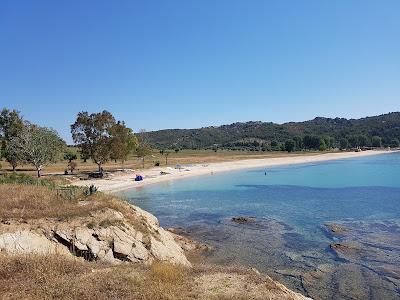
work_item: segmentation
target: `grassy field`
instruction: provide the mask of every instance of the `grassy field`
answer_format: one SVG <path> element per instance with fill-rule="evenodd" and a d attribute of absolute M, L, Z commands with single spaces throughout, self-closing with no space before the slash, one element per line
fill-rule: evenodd
<path fill-rule="evenodd" d="M 182 150 L 177 153 L 173 151 L 168 156 L 168 166 L 174 166 L 177 164 L 196 164 L 229 161 L 248 159 L 255 159 L 275 157 L 307 155 L 315 155 L 322 152 L 295 152 L 291 153 L 283 152 L 265 152 L 243 151 L 236 151 L 220 150 L 216 152 L 212 150 Z M 109 161 L 102 167 L 106 171 L 112 171 L 117 169 L 126 168 L 138 170 L 143 169 L 142 159 L 131 155 L 128 160 L 123 164 L 119 161 Z M 153 153 L 145 158 L 145 169 L 154 167 L 156 162 L 160 162 L 160 166 L 166 166 L 166 158 L 157 151 L 153 151 Z M 45 167 L 43 174 L 63 174 L 67 167 L 68 161 L 62 160 L 54 164 Z M 84 163 L 82 159 L 75 160 L 78 164 L 76 173 L 90 171 L 96 171 L 99 167 L 90 160 Z M 17 166 L 17 171 L 35 175 L 36 173 L 33 167 L 29 165 Z M 1 171 L 4 172 L 12 172 L 11 168 L 7 162 L 1 161 L 3 167 Z M 72 151 L 76 151 L 76 148 L 71 148 Z"/>

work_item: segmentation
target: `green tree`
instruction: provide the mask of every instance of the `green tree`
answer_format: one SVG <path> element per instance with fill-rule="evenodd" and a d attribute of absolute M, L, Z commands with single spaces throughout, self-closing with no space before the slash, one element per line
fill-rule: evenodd
<path fill-rule="evenodd" d="M 295 141 L 293 140 L 287 140 L 285 143 L 285 149 L 287 152 L 291 152 L 294 151 L 295 147 Z"/>
<path fill-rule="evenodd" d="M 391 140 L 390 143 L 390 147 L 395 148 L 396 148 L 400 146 L 400 142 L 399 139 L 395 138 Z"/>
<path fill-rule="evenodd" d="M 342 138 L 339 143 L 340 145 L 340 150 L 344 150 L 348 148 L 349 144 L 348 140 L 346 138 Z"/>
<path fill-rule="evenodd" d="M 59 157 L 65 147 L 65 143 L 54 130 L 44 127 L 28 124 L 17 137 L 12 138 L 10 142 L 10 146 L 21 151 L 24 160 L 34 166 L 37 172 L 37 176 L 40 177 L 43 168 L 50 163 L 54 163 Z"/>
<path fill-rule="evenodd" d="M 18 111 L 14 110 L 11 111 L 5 108 L 0 112 L 0 123 L 1 155 L 0 157 L 4 157 L 8 163 L 12 166 L 14 172 L 19 163 L 23 162 L 20 154 L 17 149 L 8 145 L 11 139 L 16 137 L 22 132 L 24 125 L 23 119 Z"/>
<path fill-rule="evenodd" d="M 146 157 L 152 153 L 152 149 L 149 143 L 147 138 L 147 134 L 146 130 L 142 129 L 139 131 L 140 135 L 139 144 L 136 150 L 136 156 L 142 159 L 142 163 L 143 169 L 145 166 L 145 157 Z"/>
<path fill-rule="evenodd" d="M 89 158 L 90 160 L 90 156 L 87 150 L 88 149 L 81 149 L 77 152 L 79 152 L 80 158 L 81 159 L 82 159 L 85 164 Z"/>
<path fill-rule="evenodd" d="M 152 150 L 149 144 L 145 143 L 139 143 L 139 145 L 136 150 L 136 154 L 138 157 L 142 159 L 142 163 L 143 169 L 145 166 L 145 157 L 146 157 L 152 153 Z"/>
<path fill-rule="evenodd" d="M 3 151 L 3 154 L 9 164 L 11 165 L 13 172 L 15 172 L 18 165 L 23 163 L 25 162 L 24 151 L 14 143 L 10 141 L 9 142 L 5 144 L 5 147 Z"/>
<path fill-rule="evenodd" d="M 64 155 L 64 160 L 68 160 L 68 163 L 71 163 L 72 161 L 77 159 L 77 155 L 71 151 L 67 151 Z"/>
<path fill-rule="evenodd" d="M 122 164 L 127 160 L 130 153 L 135 150 L 138 146 L 138 141 L 136 137 L 133 133 L 132 129 L 126 127 L 124 122 L 119 121 L 110 128 L 111 141 L 110 148 L 111 146 L 111 151 L 110 155 L 111 159 L 117 160 L 117 159 L 121 160 Z"/>
<path fill-rule="evenodd" d="M 321 141 L 320 143 L 321 138 L 317 136 L 309 135 L 305 135 L 303 141 L 305 150 L 306 149 L 318 150 L 320 146 Z"/>
<path fill-rule="evenodd" d="M 24 126 L 24 122 L 18 111 L 14 110 L 11 111 L 5 108 L 3 108 L 0 114 L 0 137 L 5 140 L 8 141 L 12 138 L 18 135 L 22 130 Z"/>
<path fill-rule="evenodd" d="M 297 151 L 302 150 L 304 146 L 303 143 L 303 138 L 300 136 L 295 136 L 293 139 L 295 143 L 295 148 Z"/>
<path fill-rule="evenodd" d="M 321 138 L 320 140 L 319 149 L 320 151 L 324 151 L 328 149 L 326 148 L 328 148 L 326 144 L 325 139 Z"/>
<path fill-rule="evenodd" d="M 328 148 L 333 148 L 337 147 L 335 138 L 333 137 L 328 137 L 327 142 L 328 140 Z"/>
<path fill-rule="evenodd" d="M 368 146 L 369 142 L 368 137 L 364 135 L 358 135 L 358 146 L 360 147 L 364 147 Z"/>
<path fill-rule="evenodd" d="M 349 142 L 350 147 L 355 148 L 359 147 L 358 138 L 357 136 L 353 135 L 351 136 L 350 136 L 346 139 L 348 139 L 348 144 Z"/>
<path fill-rule="evenodd" d="M 378 148 L 382 147 L 382 139 L 378 136 L 373 136 L 371 140 L 371 143 L 372 147 L 376 147 Z"/>
<path fill-rule="evenodd" d="M 71 130 L 73 141 L 80 146 L 82 153 L 90 157 L 98 166 L 99 173 L 102 169 L 101 166 L 110 159 L 110 155 L 112 150 L 111 145 L 111 136 L 110 129 L 117 123 L 112 115 L 107 110 L 99 113 L 93 113 L 89 115 L 88 112 L 82 112 L 78 113 L 75 123 L 71 125 Z"/>
<path fill-rule="evenodd" d="M 274 151 L 279 151 L 281 150 L 281 146 L 277 141 L 273 140 L 272 142 L 271 140 L 271 150 Z"/>

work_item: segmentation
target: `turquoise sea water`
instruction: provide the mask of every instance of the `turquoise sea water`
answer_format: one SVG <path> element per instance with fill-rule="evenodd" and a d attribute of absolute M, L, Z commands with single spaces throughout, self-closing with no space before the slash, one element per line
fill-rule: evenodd
<path fill-rule="evenodd" d="M 127 191 L 120 194 L 135 204 L 157 216 L 163 227 L 183 227 L 188 235 L 206 242 L 213 246 L 214 250 L 207 254 L 206 259 L 213 263 L 245 265 L 255 267 L 282 281 L 290 287 L 317 299 L 400 299 L 400 152 L 381 155 L 309 164 L 236 171 L 174 181 Z M 329 247 L 334 243 L 357 245 L 357 251 L 345 249 L 343 253 L 337 253 Z M 326 228 L 327 223 L 335 223 L 347 228 L 343 234 L 335 235 Z M 247 224 L 236 224 L 230 220 L 236 216 L 253 216 L 257 221 Z"/>

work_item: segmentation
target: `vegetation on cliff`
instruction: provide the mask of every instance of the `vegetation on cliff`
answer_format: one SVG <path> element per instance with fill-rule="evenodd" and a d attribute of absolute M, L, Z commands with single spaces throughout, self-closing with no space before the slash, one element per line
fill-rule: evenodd
<path fill-rule="evenodd" d="M 160 149 L 216 149 L 272 151 L 325 150 L 331 148 L 340 148 L 344 149 L 362 147 L 398 147 L 400 138 L 400 113 L 396 112 L 377 116 L 358 119 L 330 118 L 318 117 L 312 120 L 303 122 L 292 122 L 281 124 L 277 124 L 269 122 L 256 122 L 236 123 L 216 127 L 214 126 L 197 129 L 169 129 L 150 132 L 145 133 L 146 137 L 153 147 Z"/>

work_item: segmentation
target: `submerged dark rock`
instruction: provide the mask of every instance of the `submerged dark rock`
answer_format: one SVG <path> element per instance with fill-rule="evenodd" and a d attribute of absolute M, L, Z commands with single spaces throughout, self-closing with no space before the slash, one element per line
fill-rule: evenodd
<path fill-rule="evenodd" d="M 344 264 L 337 265 L 323 273 L 312 273 L 305 275 L 303 284 L 311 291 L 315 290 L 315 294 L 310 293 L 311 296 L 317 295 L 319 282 L 331 282 L 335 284 L 345 291 L 344 295 L 337 298 L 340 299 L 348 299 L 347 295 L 351 295 L 353 299 L 400 299 L 400 273 L 399 269 L 400 261 L 400 231 L 399 220 L 389 220 L 381 221 L 368 220 L 364 221 L 348 221 L 337 224 L 329 224 L 325 226 L 335 241 L 329 245 L 330 248 Z M 334 293 L 334 289 L 332 289 L 332 295 L 325 298 L 331 298 Z"/>
<path fill-rule="evenodd" d="M 231 221 L 239 224 L 245 224 L 251 222 L 253 222 L 257 219 L 254 217 L 247 217 L 241 216 L 239 217 L 233 217 L 232 216 Z"/>
<path fill-rule="evenodd" d="M 342 234 L 349 230 L 343 225 L 335 223 L 328 223 L 330 224 L 326 224 L 326 226 L 328 229 L 330 233 L 335 235 L 338 234 Z"/>
<path fill-rule="evenodd" d="M 329 246 L 331 250 L 333 250 L 337 256 L 339 258 L 345 261 L 350 261 L 356 259 L 360 254 L 360 253 L 363 249 L 358 245 L 357 245 L 350 243 L 331 243 Z"/>
<path fill-rule="evenodd" d="M 330 243 L 330 248 L 334 250 L 342 251 L 355 250 L 359 250 L 359 248 L 355 246 L 346 244 L 336 243 L 332 243 L 331 245 Z"/>

